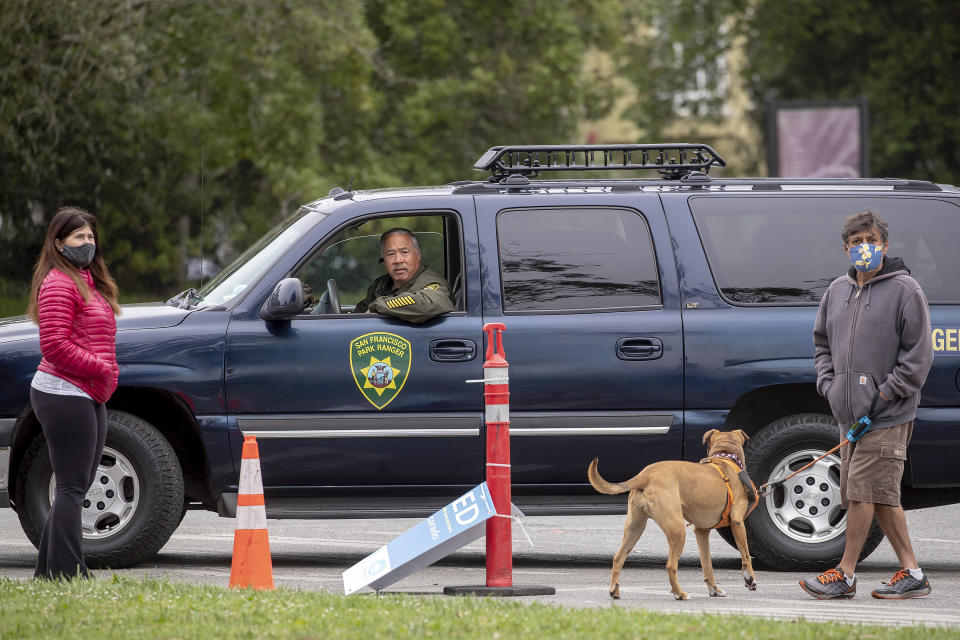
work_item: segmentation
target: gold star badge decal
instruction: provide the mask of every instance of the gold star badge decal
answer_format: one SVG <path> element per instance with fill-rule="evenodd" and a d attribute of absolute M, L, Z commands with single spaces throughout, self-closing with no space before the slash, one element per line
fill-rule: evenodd
<path fill-rule="evenodd" d="M 380 360 L 371 356 L 368 367 L 360 370 L 365 377 L 363 388 L 365 389 L 369 388 L 375 390 L 378 396 L 382 395 L 385 390 L 390 389 L 397 389 L 395 382 L 395 376 L 402 372 L 392 366 L 390 357 Z"/>

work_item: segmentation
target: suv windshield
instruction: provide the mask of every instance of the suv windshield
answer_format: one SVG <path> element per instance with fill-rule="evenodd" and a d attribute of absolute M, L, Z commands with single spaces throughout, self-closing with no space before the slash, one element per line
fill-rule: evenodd
<path fill-rule="evenodd" d="M 307 208 L 302 208 L 294 214 L 276 226 L 220 272 L 198 292 L 199 299 L 196 304 L 198 308 L 225 306 L 260 278 L 265 271 L 295 242 L 308 230 L 327 215 Z"/>

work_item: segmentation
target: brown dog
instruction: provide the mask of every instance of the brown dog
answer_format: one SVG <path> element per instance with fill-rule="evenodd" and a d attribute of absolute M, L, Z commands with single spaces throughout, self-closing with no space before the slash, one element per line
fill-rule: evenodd
<path fill-rule="evenodd" d="M 614 495 L 630 491 L 622 544 L 613 559 L 610 594 L 614 599 L 620 596 L 620 576 L 625 560 L 645 530 L 648 518 L 653 519 L 665 533 L 670 547 L 666 566 L 672 593 L 679 600 L 689 598 L 677 582 L 678 561 L 685 542 L 684 520 L 694 525 L 704 579 L 712 596 L 722 597 L 726 594 L 716 586 L 709 549 L 709 531 L 718 524 L 728 502 L 728 484 L 733 497 L 729 515 L 730 526 L 742 558 L 742 569 L 745 585 L 751 591 L 757 587 L 749 553 L 743 521 L 751 504 L 747 490 L 738 478 L 744 459 L 743 444 L 749 438 L 741 429 L 726 433 L 713 429 L 703 435 L 703 442 L 708 445 L 708 459 L 716 457 L 720 464 L 666 461 L 651 464 L 626 482 L 614 484 L 603 479 L 597 471 L 598 459 L 593 459 L 588 470 L 589 482 L 599 493 Z"/>

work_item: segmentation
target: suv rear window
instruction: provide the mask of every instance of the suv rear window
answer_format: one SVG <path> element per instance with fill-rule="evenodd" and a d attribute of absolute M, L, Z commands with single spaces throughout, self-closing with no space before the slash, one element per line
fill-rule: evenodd
<path fill-rule="evenodd" d="M 649 229 L 644 218 L 635 211 L 615 208 L 539 208 L 501 211 L 497 219 L 504 311 L 608 310 L 655 306 L 661 303 L 656 261 Z"/>
<path fill-rule="evenodd" d="M 931 303 L 960 302 L 960 280 L 951 276 L 955 271 L 955 239 L 960 237 L 960 208 L 949 202 L 932 198 L 848 196 L 779 196 L 693 197 L 689 202 L 717 287 L 725 299 L 736 304 L 816 304 L 832 280 L 849 270 L 850 262 L 843 252 L 841 230 L 847 216 L 868 209 L 880 214 L 889 224 L 890 255 L 902 258 Z"/>

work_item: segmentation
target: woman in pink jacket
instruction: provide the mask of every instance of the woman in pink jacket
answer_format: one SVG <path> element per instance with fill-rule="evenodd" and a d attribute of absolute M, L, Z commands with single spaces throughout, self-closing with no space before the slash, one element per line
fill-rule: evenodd
<path fill-rule="evenodd" d="M 119 311 L 116 286 L 103 260 L 97 236 L 96 217 L 81 209 L 66 206 L 57 211 L 49 226 L 33 277 L 28 314 L 38 324 L 42 357 L 30 391 L 31 404 L 43 430 L 56 480 L 56 493 L 40 542 L 35 577 L 45 579 L 88 577 L 90 573 L 83 560 L 82 545 L 81 503 L 96 474 L 105 440 L 107 425 L 105 404 L 117 386 L 118 370 L 115 353 L 116 315 Z"/>

